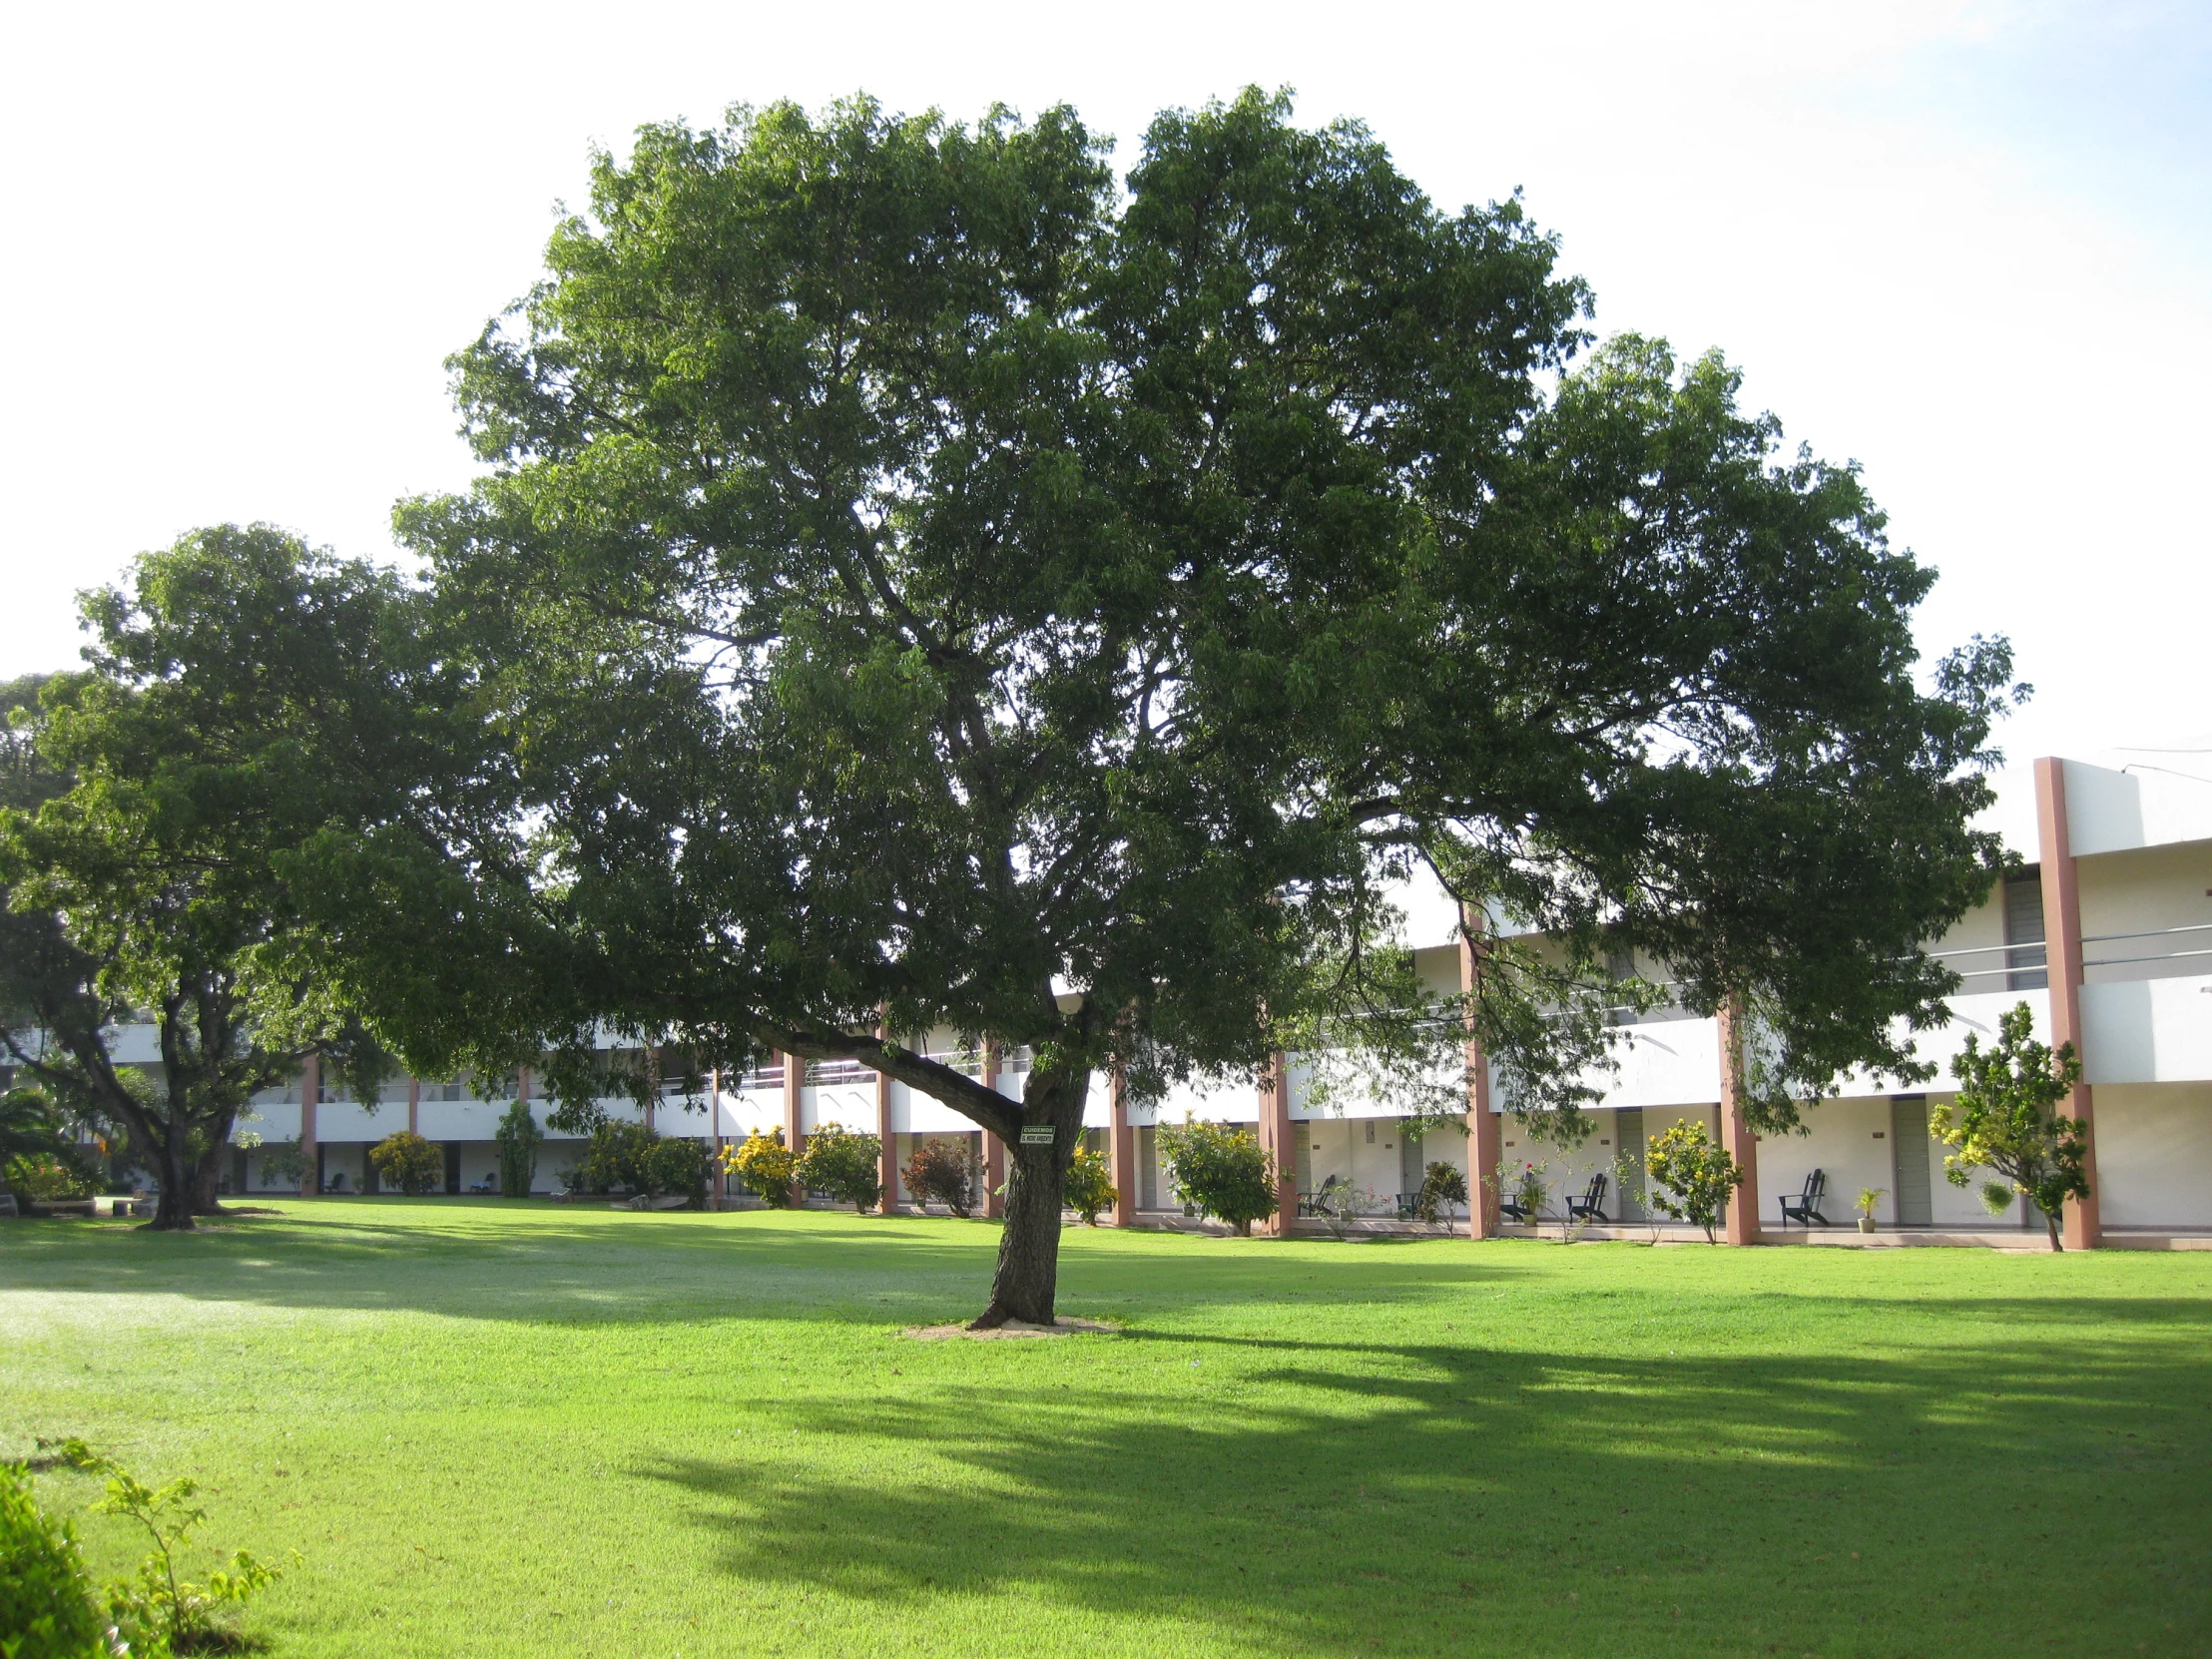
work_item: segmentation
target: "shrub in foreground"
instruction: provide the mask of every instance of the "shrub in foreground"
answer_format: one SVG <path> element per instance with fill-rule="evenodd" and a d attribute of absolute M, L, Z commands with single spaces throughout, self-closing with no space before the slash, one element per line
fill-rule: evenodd
<path fill-rule="evenodd" d="M 83 1659 L 110 1651 L 103 1638 L 105 1626 L 70 1523 L 46 1515 L 36 1503 L 26 1464 L 0 1462 L 0 1651 L 13 1659 Z"/>
<path fill-rule="evenodd" d="M 433 1191 L 443 1184 L 444 1154 L 441 1147 L 412 1131 L 400 1130 L 370 1148 L 368 1156 L 381 1181 L 409 1197 Z"/>
<path fill-rule="evenodd" d="M 797 1178 L 805 1187 L 827 1194 L 841 1203 L 849 1203 L 862 1214 L 878 1204 L 881 1194 L 880 1164 L 881 1140 L 874 1134 L 848 1130 L 835 1123 L 821 1124 L 808 1138 L 805 1150 L 797 1164 Z"/>
<path fill-rule="evenodd" d="M 1276 1210 L 1278 1199 L 1277 1181 L 1271 1162 L 1251 1132 L 1187 1119 L 1182 1126 L 1161 1126 L 1159 1137 L 1163 1156 L 1171 1166 L 1173 1186 L 1181 1200 L 1204 1214 L 1231 1224 L 1239 1236 L 1250 1236 L 1252 1223 Z"/>

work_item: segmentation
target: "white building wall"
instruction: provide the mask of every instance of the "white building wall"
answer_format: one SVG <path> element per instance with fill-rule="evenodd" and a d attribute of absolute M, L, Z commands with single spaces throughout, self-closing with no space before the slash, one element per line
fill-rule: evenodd
<path fill-rule="evenodd" d="M 2076 858 L 2086 980 L 2094 982 L 2205 974 L 2212 959 L 2212 841 Z"/>
<path fill-rule="evenodd" d="M 2076 857 L 2176 842 L 2212 840 L 2212 790 L 2192 780 L 2151 773 L 2117 772 L 2069 760 L 2063 764 L 2070 846 Z"/>
<path fill-rule="evenodd" d="M 1897 1215 L 1896 1178 L 1890 1099 L 1835 1099 L 1804 1109 L 1805 1133 L 1761 1137 L 1757 1145 L 1763 1229 L 1782 1226 L 1781 1197 L 1801 1194 L 1806 1180 L 1816 1168 L 1824 1174 L 1826 1185 L 1821 1211 L 1835 1225 L 1855 1225 L 1858 1193 L 1866 1187 L 1884 1190 L 1877 1217 L 1893 1224 Z"/>
<path fill-rule="evenodd" d="M 2081 992 L 2085 1077 L 2094 1086 L 2212 1080 L 2212 976 L 2200 973 L 2187 977 L 2167 977 L 2082 985 Z"/>

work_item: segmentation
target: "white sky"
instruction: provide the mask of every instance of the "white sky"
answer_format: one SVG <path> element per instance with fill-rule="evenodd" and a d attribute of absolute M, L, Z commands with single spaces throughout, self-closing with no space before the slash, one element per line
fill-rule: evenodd
<path fill-rule="evenodd" d="M 1748 372 L 1748 396 L 1827 457 L 1861 460 L 1895 537 L 1944 572 L 1921 626 L 1931 652 L 1977 632 L 2009 634 L 2038 696 L 2002 735 L 2014 761 L 2049 752 L 2212 775 L 2205 649 L 2212 597 L 2203 489 L 2212 352 L 2212 21 L 2202 5 L 1914 4 L 1259 5 L 575 5 L 22 6 L 0 37 L 0 129 L 12 175 L 0 313 L 16 319 L 0 425 L 0 674 L 67 665 L 77 646 L 72 594 L 195 524 L 265 518 L 346 552 L 387 554 L 390 503 L 468 478 L 440 361 L 533 279 L 557 200 L 583 201 L 586 152 L 654 119 L 714 120 L 726 104 L 871 91 L 895 109 L 1074 106 L 1131 153 L 1151 113 L 1256 83 L 1297 88 L 1302 120 L 1362 116 L 1446 208 L 1520 188 L 1598 293 L 1598 327 L 1666 334 L 1685 355 L 1717 343 Z"/>

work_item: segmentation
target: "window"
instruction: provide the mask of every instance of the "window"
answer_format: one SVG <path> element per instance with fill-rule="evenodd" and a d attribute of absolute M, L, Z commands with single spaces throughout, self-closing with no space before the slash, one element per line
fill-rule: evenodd
<path fill-rule="evenodd" d="M 2005 951 L 2006 989 L 2012 991 L 2047 987 L 2046 931 L 2039 872 L 2007 876 L 2003 886 L 2004 941 L 2009 948 Z"/>

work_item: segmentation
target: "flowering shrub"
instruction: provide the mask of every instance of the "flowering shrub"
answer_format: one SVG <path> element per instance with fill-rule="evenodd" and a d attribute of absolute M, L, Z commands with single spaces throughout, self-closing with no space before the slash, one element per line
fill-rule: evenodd
<path fill-rule="evenodd" d="M 781 1127 L 764 1135 L 756 1130 L 739 1146 L 724 1152 L 725 1168 L 770 1207 L 788 1207 L 793 1201 L 793 1186 L 799 1159 L 785 1144 Z"/>
<path fill-rule="evenodd" d="M 1704 1229 L 1710 1244 L 1716 1242 L 1715 1229 L 1722 1211 L 1735 1188 L 1743 1183 L 1745 1177 L 1726 1149 L 1712 1142 L 1701 1124 L 1678 1122 L 1652 1141 L 1647 1152 L 1647 1168 L 1658 1191 L 1653 1195 L 1656 1206 L 1671 1218 L 1688 1220 Z"/>
<path fill-rule="evenodd" d="M 37 1200 L 56 1201 L 82 1199 L 97 1191 L 100 1178 L 85 1161 L 66 1153 L 24 1153 L 8 1160 L 0 1178 L 21 1204 Z"/>

